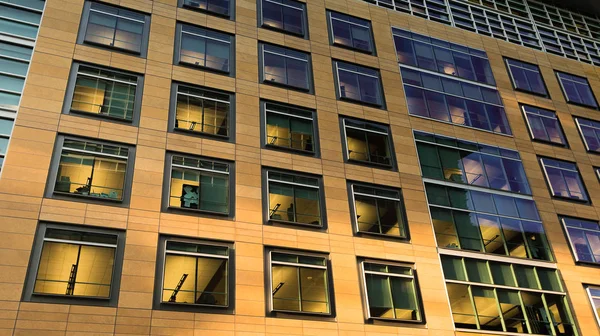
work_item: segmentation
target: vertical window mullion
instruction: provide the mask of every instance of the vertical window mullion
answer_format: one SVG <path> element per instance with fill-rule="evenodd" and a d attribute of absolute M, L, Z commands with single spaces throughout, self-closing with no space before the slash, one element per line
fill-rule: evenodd
<path fill-rule="evenodd" d="M 542 294 L 541 296 L 546 315 L 549 323 L 552 335 L 557 335 L 557 333 L 554 325 L 554 321 L 551 314 L 546 301 L 546 294 Z"/>
<path fill-rule="evenodd" d="M 383 230 L 381 220 L 381 215 L 379 209 L 379 201 L 376 197 L 372 198 L 375 200 L 375 208 L 377 219 L 378 226 L 379 232 L 383 234 Z"/>
<path fill-rule="evenodd" d="M 494 297 L 496 304 L 497 309 L 499 313 L 499 317 L 501 322 L 501 324 L 503 331 L 507 331 L 506 323 L 504 319 L 504 313 L 501 307 L 501 305 L 498 297 L 497 290 L 496 288 L 493 288 Z M 493 279 L 493 277 L 489 278 L 492 279 Z"/>
<path fill-rule="evenodd" d="M 198 277 L 198 269 L 199 271 L 198 264 L 200 259 L 199 257 L 195 257 L 195 265 L 194 284 L 194 303 L 196 303 L 198 297 L 199 298 L 200 298 L 202 294 L 199 294 L 198 291 L 198 285 L 197 287 L 198 281 L 197 282 Z M 198 295 L 197 297 L 195 296 Z"/>
<path fill-rule="evenodd" d="M 521 294 L 521 290 L 517 291 L 517 292 L 520 304 L 523 311 L 523 313 L 527 329 L 528 329 L 528 333 L 532 334 L 533 332 L 528 312 L 526 311 L 524 302 Z M 514 281 L 515 285 L 517 280 L 514 271 L 513 272 L 513 278 L 515 282 Z"/>
<path fill-rule="evenodd" d="M 298 266 L 297 267 L 296 266 L 297 270 L 298 285 L 298 289 L 299 307 L 299 311 L 303 312 L 302 295 L 302 280 L 301 271 L 302 267 Z"/>
<path fill-rule="evenodd" d="M 479 320 L 479 315 L 476 306 L 474 297 L 472 291 L 472 285 L 467 285 L 468 287 L 468 292 L 472 308 L 475 315 L 474 317 L 476 325 L 478 330 L 481 330 L 481 328 Z"/>
<path fill-rule="evenodd" d="M 293 200 L 294 204 L 293 211 L 293 215 L 294 217 L 292 221 L 295 222 L 297 222 L 297 218 L 298 208 L 297 203 L 298 205 L 297 198 L 296 186 L 292 185 L 289 187 L 292 188 Z"/>

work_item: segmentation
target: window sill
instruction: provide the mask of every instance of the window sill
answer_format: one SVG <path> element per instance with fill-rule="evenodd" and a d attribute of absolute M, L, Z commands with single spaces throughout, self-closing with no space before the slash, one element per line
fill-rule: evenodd
<path fill-rule="evenodd" d="M 377 322 L 398 325 L 409 324 L 411 325 L 409 326 L 414 328 L 414 325 L 424 325 L 426 321 L 422 320 L 406 320 L 400 319 L 386 318 L 374 317 L 370 317 L 369 316 L 368 321 L 373 324 L 377 324 Z"/>
<path fill-rule="evenodd" d="M 167 210 L 175 212 L 179 212 L 189 214 L 204 214 L 216 217 L 217 218 L 231 218 L 233 217 L 231 213 L 225 213 L 206 210 L 179 207 L 171 206 L 167 206 Z"/>
<path fill-rule="evenodd" d="M 144 56 L 142 56 L 142 52 L 135 51 L 127 49 L 115 47 L 114 46 L 98 43 L 91 42 L 87 41 L 84 40 L 83 44 L 86 45 L 90 46 L 97 47 L 108 50 L 109 51 L 114 51 L 122 53 L 133 56 L 136 56 L 142 58 L 147 58 Z"/>
<path fill-rule="evenodd" d="M 105 120 L 117 122 L 128 125 L 132 125 L 133 123 L 133 119 L 128 119 L 111 116 L 102 114 L 76 110 L 69 110 L 67 114 L 96 119 L 103 119 Z"/>
<path fill-rule="evenodd" d="M 551 99 L 549 93 L 543 94 L 531 91 L 528 91 L 523 89 L 517 88 L 513 86 L 514 91 L 516 91 L 520 93 L 523 93 L 532 95 L 543 98 L 550 99 Z"/>
<path fill-rule="evenodd" d="M 317 224 L 312 224 L 296 222 L 292 222 L 288 221 L 273 219 L 269 219 L 267 222 L 268 225 L 279 226 L 287 226 L 296 228 L 300 227 L 308 229 L 313 229 L 318 230 L 320 231 L 325 230 L 325 226 L 321 223 Z"/>
<path fill-rule="evenodd" d="M 297 154 L 302 155 L 313 157 L 317 157 L 317 156 L 316 152 L 312 151 L 305 150 L 292 148 L 290 147 L 279 146 L 270 144 L 266 144 L 264 145 L 266 149 L 276 150 L 286 152 L 293 154 Z"/>
<path fill-rule="evenodd" d="M 90 195 L 81 194 L 73 193 L 68 193 L 62 192 L 54 191 L 53 190 L 52 195 L 68 198 L 72 197 L 75 198 L 82 200 L 92 200 L 110 203 L 119 204 L 123 205 L 124 201 L 123 200 L 108 198 L 110 197 L 102 197 Z"/>
<path fill-rule="evenodd" d="M 532 138 L 532 141 L 535 142 L 548 145 L 557 147 L 562 148 L 569 149 L 568 143 L 566 144 L 559 143 L 545 140 Z"/>
<path fill-rule="evenodd" d="M 94 297 L 72 296 L 63 295 L 55 294 L 48 294 L 32 293 L 30 297 L 22 301 L 29 302 L 47 303 L 54 304 L 62 304 L 75 305 L 92 306 L 117 307 L 117 299 Z"/>
<path fill-rule="evenodd" d="M 374 49 L 370 51 L 358 48 L 352 47 L 345 45 L 333 42 L 332 45 L 333 46 L 348 50 L 356 52 L 363 54 L 372 56 L 376 56 L 375 53 Z"/>
<path fill-rule="evenodd" d="M 363 166 L 374 168 L 384 169 L 391 170 L 395 170 L 395 169 L 394 165 L 390 164 L 388 165 L 375 162 L 358 160 L 354 159 L 347 159 L 347 163 L 360 165 Z"/>
<path fill-rule="evenodd" d="M 178 65 L 198 70 L 219 74 L 228 76 L 233 77 L 231 69 L 227 70 L 223 70 L 204 66 L 198 64 L 181 61 L 178 61 Z"/>
<path fill-rule="evenodd" d="M 500 331 L 492 331 L 475 329 L 459 328 L 455 328 L 456 331 L 470 333 L 486 334 L 495 335 L 500 335 L 521 336 L 546 336 L 548 335 L 538 334 L 520 333 L 516 333 Z"/>
<path fill-rule="evenodd" d="M 215 134 L 208 133 L 204 132 L 200 132 L 183 128 L 173 127 L 172 131 L 175 133 L 180 133 L 192 136 L 209 138 L 214 140 L 228 142 L 232 142 L 232 140 L 230 136 L 226 136 Z"/>
<path fill-rule="evenodd" d="M 200 313 L 204 313 L 225 314 L 232 315 L 234 314 L 234 310 L 232 306 L 218 306 L 198 304 L 175 303 L 167 302 L 160 302 L 154 305 L 153 309 L 168 311 L 193 312 Z"/>
<path fill-rule="evenodd" d="M 269 313 L 270 316 L 280 317 L 287 318 L 294 316 L 299 317 L 314 318 L 318 318 L 319 320 L 326 319 L 330 319 L 335 322 L 333 313 L 319 313 L 309 312 L 297 311 L 275 310 L 271 310 Z"/>
<path fill-rule="evenodd" d="M 299 38 L 306 39 L 306 34 L 305 32 L 301 33 L 297 33 L 289 31 L 279 28 L 267 25 L 263 23 L 260 27 L 261 28 L 274 31 L 285 34 L 291 35 Z"/>
<path fill-rule="evenodd" d="M 600 108 L 599 106 L 593 106 L 580 103 L 572 102 L 571 102 L 567 100 L 567 104 L 579 107 L 595 110 L 599 110 Z"/>
<path fill-rule="evenodd" d="M 356 231 L 356 236 L 364 238 L 383 239 L 393 241 L 406 243 L 410 243 L 410 239 L 408 235 L 404 236 L 395 236 L 386 234 L 369 232 L 363 231 Z"/>
<path fill-rule="evenodd" d="M 381 109 L 385 109 L 384 105 L 381 103 L 375 103 L 367 102 L 360 100 L 351 98 L 343 97 L 340 96 L 339 100 L 345 102 L 353 103 L 365 106 L 377 108 Z"/>
<path fill-rule="evenodd" d="M 585 200 L 574 198 L 567 197 L 561 196 L 551 195 L 552 199 L 554 200 L 570 202 L 583 205 L 592 205 L 591 200 Z"/>
<path fill-rule="evenodd" d="M 271 81 L 263 79 L 261 84 L 269 85 L 285 89 L 298 91 L 303 92 L 308 94 L 312 94 L 311 89 L 309 88 L 299 87 L 281 83 L 275 81 Z"/>

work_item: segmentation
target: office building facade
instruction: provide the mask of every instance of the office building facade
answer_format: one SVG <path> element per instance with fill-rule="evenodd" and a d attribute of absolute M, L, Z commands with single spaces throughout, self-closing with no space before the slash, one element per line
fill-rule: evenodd
<path fill-rule="evenodd" d="M 600 105 L 600 10 L 592 1 L 496 0 L 164 0 L 158 1 L 0 0 L 0 233 L 0 335 L 66 334 L 175 335 L 523 335 L 600 336 Z"/>

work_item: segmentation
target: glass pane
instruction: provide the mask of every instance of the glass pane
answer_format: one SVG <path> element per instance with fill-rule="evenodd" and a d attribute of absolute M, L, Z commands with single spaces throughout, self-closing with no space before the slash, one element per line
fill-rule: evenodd
<path fill-rule="evenodd" d="M 430 207 L 430 210 L 436 236 L 437 243 L 439 247 L 452 248 L 459 249 L 459 243 L 456 231 L 454 224 L 451 210 L 434 207 Z"/>
<path fill-rule="evenodd" d="M 283 21 L 282 6 L 273 2 L 262 0 L 262 13 L 263 25 L 270 27 L 279 29 L 283 29 Z"/>
<path fill-rule="evenodd" d="M 529 266 L 517 265 L 513 265 L 513 266 L 519 287 L 531 288 L 535 289 L 539 289 L 539 287 L 535 271 L 533 267 Z"/>
<path fill-rule="evenodd" d="M 542 300 L 542 294 L 538 293 L 534 293 L 522 291 L 520 292 L 525 309 L 526 315 L 531 329 L 530 332 L 534 334 L 551 335 L 550 324 L 547 311 Z"/>
<path fill-rule="evenodd" d="M 560 295 L 544 294 L 548 308 L 549 314 L 552 321 L 555 329 L 558 335 L 575 335 L 575 328 L 573 322 L 570 317 L 568 312 L 568 308 L 565 302 L 565 297 Z"/>
<path fill-rule="evenodd" d="M 482 250 L 482 246 L 481 235 L 479 230 L 476 216 L 472 213 L 468 213 L 457 211 L 453 211 L 453 215 L 459 237 L 461 248 L 469 250 L 480 251 Z"/>
<path fill-rule="evenodd" d="M 464 261 L 465 263 L 469 282 L 487 283 L 492 284 L 490 273 L 488 269 L 487 263 L 488 262 L 474 259 L 465 259 Z"/>
<path fill-rule="evenodd" d="M 490 262 L 489 264 L 493 279 L 493 283 L 499 285 L 503 285 L 516 287 L 515 278 L 512 271 L 510 264 L 501 263 L 497 262 Z"/>
<path fill-rule="evenodd" d="M 197 258 L 196 296 L 194 301 L 201 304 L 227 306 L 228 304 L 227 285 L 227 266 L 228 262 L 227 259 Z"/>
<path fill-rule="evenodd" d="M 414 280 L 405 278 L 390 277 L 391 287 L 393 299 L 395 315 L 395 319 L 410 320 L 420 320 L 420 315 L 417 306 L 417 300 L 415 291 Z"/>
<path fill-rule="evenodd" d="M 467 281 L 465 270 L 463 263 L 461 258 L 457 258 L 442 256 L 442 264 L 445 278 L 448 279 L 454 280 Z"/>
<path fill-rule="evenodd" d="M 456 328 L 460 328 L 477 329 L 477 323 L 475 319 L 475 313 L 473 305 L 471 301 L 471 296 L 469 293 L 469 286 L 449 283 L 447 283 L 447 290 L 454 321 Z"/>
<path fill-rule="evenodd" d="M 295 311 L 301 311 L 300 287 L 299 268 L 297 267 L 277 265 L 272 265 L 272 284 L 273 308 L 274 310 Z"/>
<path fill-rule="evenodd" d="M 524 310 L 521 304 L 518 292 L 500 289 L 496 289 L 501 311 L 506 327 L 506 332 L 523 333 L 528 333 Z"/>
<path fill-rule="evenodd" d="M 303 6 L 297 6 L 301 8 L 297 8 L 283 7 L 283 18 L 284 28 L 286 31 L 300 35 L 303 35 L 304 31 L 304 11 Z"/>
<path fill-rule="evenodd" d="M 515 219 L 511 219 L 502 217 L 500 219 L 503 233 L 505 240 L 507 249 L 510 256 L 517 257 L 526 258 L 528 255 L 524 239 L 520 221 Z"/>
<path fill-rule="evenodd" d="M 192 304 L 196 303 L 196 295 L 195 291 L 196 281 L 196 269 L 197 257 L 179 255 L 167 254 L 165 258 L 165 264 L 163 286 L 163 295 L 162 300 L 163 302 L 182 303 Z"/>
<path fill-rule="evenodd" d="M 275 55 L 274 54 L 265 52 L 264 55 L 264 65 L 263 69 L 264 73 L 264 80 L 268 82 L 273 82 L 283 84 L 287 84 L 286 72 L 285 67 L 285 60 L 283 56 Z"/>
<path fill-rule="evenodd" d="M 200 179 L 199 194 L 200 210 L 203 210 L 222 213 L 229 213 L 229 180 L 228 176 L 219 175 L 202 175 Z"/>
<path fill-rule="evenodd" d="M 481 215 L 477 215 L 479 226 L 483 240 L 485 252 L 490 253 L 502 255 L 506 255 L 507 253 L 505 249 L 504 240 L 501 232 L 499 220 L 496 216 Z"/>
<path fill-rule="evenodd" d="M 329 313 L 328 293 L 326 271 L 322 269 L 304 268 L 300 268 L 300 286 L 302 302 L 301 303 L 301 310 L 305 312 L 318 313 Z"/>
<path fill-rule="evenodd" d="M 473 299 L 474 301 L 481 330 L 486 330 L 503 331 L 501 319 L 493 289 L 488 289 L 472 286 Z"/>
<path fill-rule="evenodd" d="M 317 189 L 312 188 L 294 187 L 295 195 L 295 202 L 296 222 L 314 225 L 321 225 L 319 198 L 319 193 Z"/>
<path fill-rule="evenodd" d="M 371 274 L 365 274 L 369 307 L 369 312 L 372 317 L 391 318 L 395 318 L 390 286 L 389 277 Z"/>

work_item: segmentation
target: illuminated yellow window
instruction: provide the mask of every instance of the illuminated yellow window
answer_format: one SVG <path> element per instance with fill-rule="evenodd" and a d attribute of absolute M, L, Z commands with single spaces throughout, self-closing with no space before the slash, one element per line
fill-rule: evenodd
<path fill-rule="evenodd" d="M 304 152 L 315 153 L 313 121 L 313 112 L 272 103 L 265 103 L 266 123 L 266 144 L 269 146 L 282 147 Z"/>
<path fill-rule="evenodd" d="M 175 129 L 177 130 L 212 135 L 222 137 L 230 137 L 229 125 L 230 103 L 230 96 L 229 94 L 181 85 L 177 85 L 177 98 L 175 116 Z"/>
<path fill-rule="evenodd" d="M 308 176 L 291 174 L 274 171 L 267 171 L 267 176 L 269 200 L 269 221 L 285 222 L 318 226 L 323 226 L 322 207 L 320 199 L 320 182 L 318 178 Z"/>
<path fill-rule="evenodd" d="M 403 204 L 399 190 L 379 188 L 365 185 L 356 184 L 352 184 L 351 187 L 354 200 L 354 209 L 357 228 L 358 232 L 373 234 L 379 234 L 393 236 L 406 239 L 408 235 Z"/>

